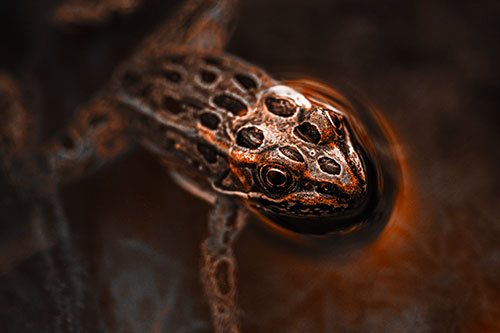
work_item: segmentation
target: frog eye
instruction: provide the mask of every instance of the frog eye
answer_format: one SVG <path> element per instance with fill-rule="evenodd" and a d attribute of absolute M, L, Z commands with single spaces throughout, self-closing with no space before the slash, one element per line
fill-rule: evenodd
<path fill-rule="evenodd" d="M 266 165 L 261 167 L 259 171 L 259 179 L 262 185 L 268 190 L 273 193 L 279 193 L 283 192 L 287 190 L 292 186 L 293 182 L 293 178 L 291 174 L 284 168 L 280 166 L 276 165 Z"/>
<path fill-rule="evenodd" d="M 287 178 L 287 174 L 281 170 L 279 169 L 274 169 L 274 168 L 268 170 L 265 176 L 265 179 L 268 184 L 272 186 L 277 187 L 283 186 L 286 182 Z"/>

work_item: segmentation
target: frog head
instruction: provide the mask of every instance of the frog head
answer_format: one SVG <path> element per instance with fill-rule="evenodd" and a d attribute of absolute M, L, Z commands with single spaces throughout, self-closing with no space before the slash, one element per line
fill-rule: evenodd
<path fill-rule="evenodd" d="M 220 185 L 233 194 L 238 195 L 248 207 L 259 215 L 293 231 L 317 234 L 323 233 L 332 227 L 345 225 L 357 215 L 367 203 L 369 180 L 369 171 L 365 155 L 352 130 L 349 113 L 340 106 L 326 103 L 322 100 L 316 100 L 286 85 L 275 85 L 258 93 L 256 105 L 244 115 L 234 120 L 233 127 L 233 140 L 229 156 L 230 174 Z"/>

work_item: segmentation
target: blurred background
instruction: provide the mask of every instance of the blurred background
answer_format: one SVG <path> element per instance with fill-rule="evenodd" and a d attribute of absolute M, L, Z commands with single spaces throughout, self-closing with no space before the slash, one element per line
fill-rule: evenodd
<path fill-rule="evenodd" d="M 377 107 L 394 130 L 404 168 L 403 191 L 388 226 L 374 242 L 355 252 L 331 253 L 317 257 L 276 241 L 253 218 L 235 246 L 239 269 L 238 289 L 244 332 L 423 331 L 500 331 L 500 153 L 499 144 L 500 109 L 500 4 L 496 1 L 394 1 L 242 0 L 240 18 L 228 50 L 278 76 L 314 77 Z M 157 161 L 145 151 L 137 150 L 91 175 L 62 187 L 63 201 L 74 248 L 82 264 L 83 299 L 80 322 L 83 331 L 140 332 L 211 332 L 210 313 L 199 282 L 199 246 L 205 235 L 209 205 L 178 188 Z M 27 97 L 39 122 L 41 143 L 65 127 L 76 109 L 104 86 L 116 66 L 134 51 L 134 47 L 171 13 L 179 1 L 146 0 L 137 10 L 102 14 L 103 21 L 69 25 L 52 19 L 57 0 L 3 0 L 0 5 L 0 69 L 18 76 L 31 94 Z M 49 290 L 50 276 L 42 253 L 22 255 L 31 243 L 29 213 L 30 205 L 4 180 L 0 189 L 0 233 L 2 268 L 0 275 L 0 326 L 4 332 L 53 332 L 58 325 L 58 302 Z M 57 251 L 58 243 L 44 251 Z"/>

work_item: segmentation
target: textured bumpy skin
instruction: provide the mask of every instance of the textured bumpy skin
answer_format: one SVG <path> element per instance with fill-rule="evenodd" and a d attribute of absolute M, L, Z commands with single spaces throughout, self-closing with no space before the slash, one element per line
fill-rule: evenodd
<path fill-rule="evenodd" d="M 300 216 L 341 216 L 360 206 L 367 192 L 366 173 L 362 156 L 355 148 L 346 115 L 342 110 L 310 100 L 295 90 L 274 80 L 261 70 L 234 57 L 221 54 L 181 51 L 171 53 L 136 64 L 120 74 L 117 85 L 118 100 L 127 106 L 128 127 L 134 130 L 147 147 L 159 155 L 168 163 L 177 164 L 184 173 L 207 190 L 239 197 L 250 207 L 279 215 Z"/>
<path fill-rule="evenodd" d="M 91 114 L 83 113 L 77 129 L 67 134 L 65 147 L 59 147 L 57 156 L 67 157 L 72 155 L 91 158 L 95 161 L 115 154 L 125 147 L 125 136 L 137 138 L 167 164 L 205 191 L 238 197 L 244 204 L 257 211 L 278 215 L 299 217 L 336 216 L 342 218 L 362 207 L 367 195 L 367 174 L 362 153 L 356 149 L 347 116 L 343 110 L 307 98 L 292 88 L 278 82 L 256 67 L 234 57 L 222 54 L 177 48 L 161 56 L 144 59 L 123 68 L 117 75 L 104 102 L 101 98 L 91 106 Z M 96 154 L 87 154 L 83 151 L 73 152 L 81 146 L 73 144 L 73 140 L 94 140 Z M 84 129 L 92 129 L 92 134 L 80 135 Z"/>

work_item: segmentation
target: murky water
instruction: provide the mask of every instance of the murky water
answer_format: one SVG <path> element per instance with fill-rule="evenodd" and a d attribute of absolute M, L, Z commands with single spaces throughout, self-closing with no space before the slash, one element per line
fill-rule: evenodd
<path fill-rule="evenodd" d="M 314 251 L 268 230 L 261 222 L 253 218 L 236 243 L 239 300 L 244 332 L 421 331 L 500 331 L 500 218 L 498 126 L 499 89 L 498 80 L 498 7 L 494 1 L 475 4 L 425 1 L 414 4 L 392 1 L 369 3 L 282 0 L 245 2 L 240 23 L 230 47 L 230 51 L 275 73 L 294 72 L 297 77 L 315 76 L 358 100 L 369 101 L 387 121 L 393 136 L 387 156 L 397 156 L 400 169 L 392 211 L 374 237 Z M 206 234 L 206 219 L 210 207 L 177 187 L 151 155 L 138 150 L 85 179 L 63 187 L 63 197 L 73 243 L 83 267 L 82 326 L 87 330 L 177 332 L 211 332 L 210 314 L 199 280 L 199 247 Z M 63 125 L 73 108 L 104 84 L 113 67 L 159 18 L 158 4 L 151 0 L 151 7 L 136 15 L 116 19 L 102 27 L 63 31 L 47 27 L 33 82 L 41 85 L 40 98 L 46 136 Z M 6 185 L 2 185 L 2 259 L 0 324 L 8 331 L 51 331 L 58 318 L 43 253 L 27 257 L 21 253 L 30 244 L 29 206 Z M 27 2 L 8 2 L 11 8 L 0 34 L 8 46 L 0 57 L 3 68 L 22 70 L 37 29 L 41 24 L 37 11 Z M 3 265 L 13 252 L 18 259 L 12 264 Z M 60 252 L 61 247 L 48 245 L 49 251 Z"/>

